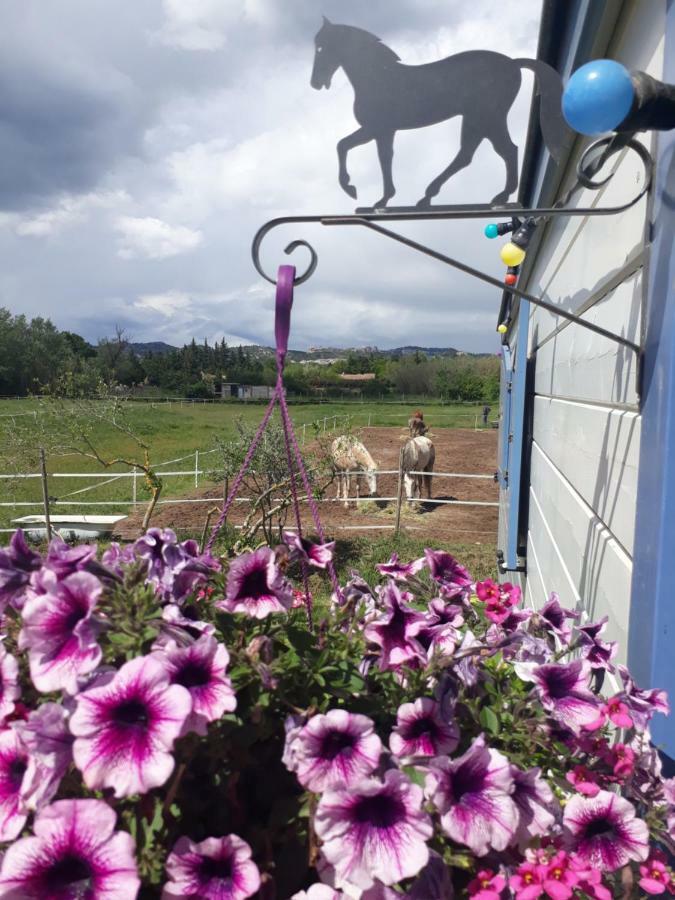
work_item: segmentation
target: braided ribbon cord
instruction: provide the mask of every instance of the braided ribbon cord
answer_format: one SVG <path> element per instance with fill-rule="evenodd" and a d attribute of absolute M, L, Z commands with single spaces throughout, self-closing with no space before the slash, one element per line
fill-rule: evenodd
<path fill-rule="evenodd" d="M 300 507 L 296 480 L 298 473 L 305 492 L 319 540 L 325 544 L 325 535 L 320 519 L 319 511 L 293 426 L 287 404 L 283 377 L 283 373 L 288 346 L 295 274 L 295 267 L 283 264 L 278 270 L 275 310 L 275 328 L 277 379 L 273 394 L 239 471 L 234 479 L 229 493 L 206 546 L 206 551 L 210 552 L 220 531 L 253 459 L 277 403 L 280 409 L 289 474 L 291 496 L 298 538 L 303 538 Z M 308 624 L 312 628 L 312 599 L 309 592 L 307 564 L 303 561 L 302 568 L 303 585 L 305 593 Z M 340 599 L 341 593 L 335 568 L 332 559 L 327 567 L 335 595 Z"/>

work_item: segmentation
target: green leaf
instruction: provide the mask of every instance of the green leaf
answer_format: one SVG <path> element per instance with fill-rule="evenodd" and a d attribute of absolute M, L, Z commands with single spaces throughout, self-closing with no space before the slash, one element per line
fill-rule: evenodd
<path fill-rule="evenodd" d="M 481 710 L 479 718 L 481 725 L 489 732 L 494 735 L 499 734 L 500 729 L 500 725 L 498 717 L 490 707 L 485 707 Z"/>
<path fill-rule="evenodd" d="M 414 766 L 409 766 L 402 769 L 412 782 L 417 785 L 423 787 L 425 783 L 425 774 L 421 770 Z"/>

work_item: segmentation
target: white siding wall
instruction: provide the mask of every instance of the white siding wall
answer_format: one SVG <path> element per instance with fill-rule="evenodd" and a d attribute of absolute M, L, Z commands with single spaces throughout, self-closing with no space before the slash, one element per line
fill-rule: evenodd
<path fill-rule="evenodd" d="M 640 422 L 635 383 L 635 354 L 571 323 L 553 334 L 565 321 L 536 307 L 530 317 L 530 353 L 536 353 L 535 393 L 528 524 L 526 601 L 538 608 L 555 589 L 564 605 L 582 608 L 591 620 L 609 614 L 611 639 L 618 639 L 625 653 L 631 583 Z M 647 206 L 645 199 L 627 212 L 611 217 L 557 219 L 549 223 L 524 289 L 572 311 L 592 302 L 584 316 L 639 343 L 642 307 L 642 247 Z M 661 77 L 665 2 L 652 0 L 648 3 L 627 3 L 609 53 L 629 67 Z M 616 175 L 603 190 L 578 192 L 573 201 L 577 206 L 616 205 L 628 199 L 637 190 L 641 166 L 632 153 L 619 158 Z M 575 155 L 569 164 L 564 190 L 574 181 Z"/>

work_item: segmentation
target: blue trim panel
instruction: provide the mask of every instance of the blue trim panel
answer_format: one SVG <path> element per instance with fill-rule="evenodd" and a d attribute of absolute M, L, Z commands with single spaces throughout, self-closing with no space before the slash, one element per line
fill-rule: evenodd
<path fill-rule="evenodd" d="M 634 561 L 628 651 L 629 666 L 640 687 L 659 687 L 668 691 L 672 705 L 675 701 L 675 248 L 673 238 L 675 231 L 675 130 L 659 134 L 653 218 L 653 237 L 648 276 L 647 316 L 643 372 L 643 402 Z M 664 82 L 675 83 L 675 0 L 669 0 L 666 16 Z M 669 718 L 657 714 L 653 720 L 652 737 L 655 745 L 662 745 L 669 757 L 675 757 L 675 713 Z"/>
<path fill-rule="evenodd" d="M 518 531 L 520 507 L 521 474 L 523 454 L 525 395 L 529 324 L 529 302 L 521 300 L 519 312 L 516 350 L 512 378 L 510 423 L 508 447 L 508 497 L 507 544 L 505 553 L 504 566 L 507 570 L 515 570 L 518 566 Z"/>

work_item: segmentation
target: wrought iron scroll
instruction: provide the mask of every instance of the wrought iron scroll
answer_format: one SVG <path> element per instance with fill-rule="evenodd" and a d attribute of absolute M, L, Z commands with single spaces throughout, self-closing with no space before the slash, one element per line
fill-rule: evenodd
<path fill-rule="evenodd" d="M 275 284 L 276 280 L 265 272 L 260 260 L 260 251 L 263 240 L 270 231 L 280 226 L 290 224 L 320 224 L 326 226 L 360 226 L 380 234 L 478 279 L 487 284 L 516 296 L 634 351 L 639 357 L 641 346 L 621 336 L 541 298 L 520 289 L 514 285 L 505 288 L 504 282 L 467 264 L 398 233 L 381 224 L 386 221 L 436 221 L 509 217 L 532 217 L 539 221 L 563 216 L 607 216 L 620 214 L 635 205 L 649 190 L 653 173 L 653 160 L 646 147 L 629 135 L 612 135 L 593 142 L 582 154 L 576 168 L 577 182 L 553 207 L 525 208 L 514 205 L 495 207 L 488 205 L 466 206 L 450 206 L 422 211 L 416 209 L 402 208 L 343 215 L 288 216 L 272 219 L 258 230 L 252 244 L 252 256 L 254 265 L 259 274 L 269 282 Z M 575 193 L 582 188 L 599 189 L 611 179 L 613 172 L 603 179 L 596 181 L 595 177 L 609 159 L 625 148 L 632 150 L 639 156 L 644 168 L 644 182 L 639 192 L 627 202 L 616 206 L 571 207 L 567 205 Z M 296 277 L 295 283 L 300 284 L 308 280 L 315 271 L 318 261 L 317 253 L 309 242 L 301 239 L 293 241 L 286 246 L 285 253 L 290 254 L 303 246 L 310 252 L 310 263 L 303 273 Z"/>

